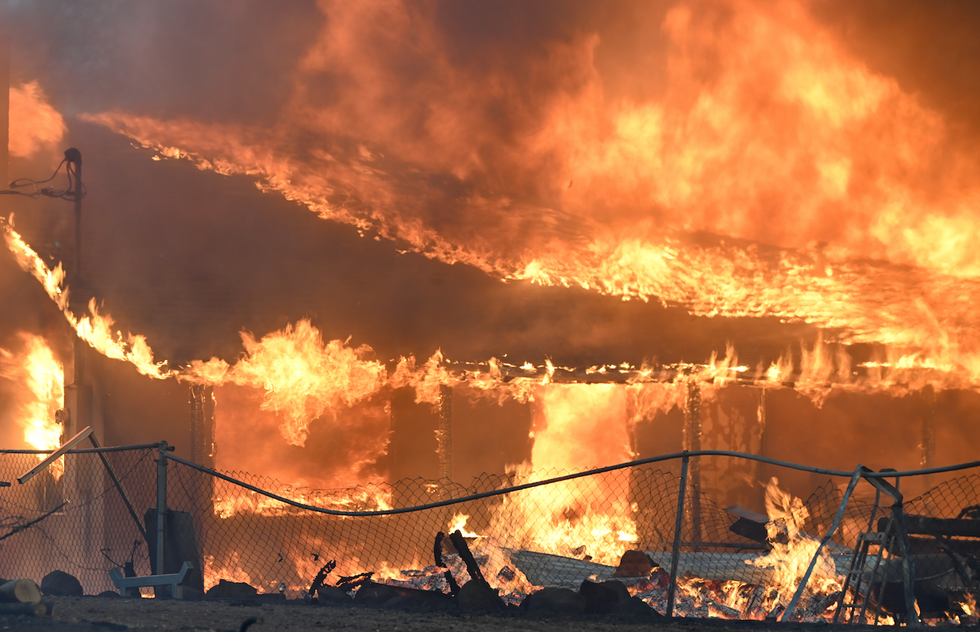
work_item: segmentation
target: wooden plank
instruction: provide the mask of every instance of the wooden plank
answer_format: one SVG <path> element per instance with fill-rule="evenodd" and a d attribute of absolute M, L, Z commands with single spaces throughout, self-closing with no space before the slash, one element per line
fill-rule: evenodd
<path fill-rule="evenodd" d="M 67 442 L 33 468 L 17 479 L 19 484 L 24 484 L 46 468 L 51 464 L 86 438 L 92 433 L 92 428 L 88 426 L 74 436 Z"/>

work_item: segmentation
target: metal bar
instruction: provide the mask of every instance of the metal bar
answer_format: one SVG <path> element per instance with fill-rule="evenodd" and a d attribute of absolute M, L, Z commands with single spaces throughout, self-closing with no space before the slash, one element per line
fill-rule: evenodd
<path fill-rule="evenodd" d="M 171 455 L 167 458 L 202 472 L 294 507 L 328 515 L 345 516 L 371 516 L 394 515 L 453 505 L 507 494 L 528 489 L 643 465 L 673 460 L 686 456 L 726 456 L 767 463 L 796 470 L 825 474 L 831 476 L 845 476 L 850 477 L 853 473 L 821 468 L 816 468 L 732 451 L 704 450 L 699 452 L 685 452 L 659 456 L 579 472 L 515 486 L 412 507 L 373 511 L 345 511 L 326 509 L 298 502 L 292 499 L 277 495 L 234 478 L 208 467 Z M 921 473 L 956 471 L 980 466 L 980 461 L 976 461 L 923 472 L 914 471 L 896 473 L 900 476 L 908 476 Z M 863 477 L 895 476 L 895 473 L 866 472 Z"/>
<path fill-rule="evenodd" d="M 157 461 L 158 467 L 156 521 L 156 556 L 157 560 L 156 569 L 158 575 L 164 574 L 165 519 L 167 508 L 167 451 L 168 445 L 166 441 L 162 441 L 159 445 L 159 457 Z"/>
<path fill-rule="evenodd" d="M 119 479 L 104 453 L 98 451 L 98 455 L 120 495 L 138 530 L 145 542 L 147 533 L 130 499 L 126 493 Z M 95 448 L 99 448 L 100 446 L 95 435 L 90 433 L 89 438 Z"/>
<path fill-rule="evenodd" d="M 820 542 L 810 561 L 809 565 L 785 611 L 779 619 L 784 622 L 789 620 L 804 591 L 821 552 L 832 537 L 841 523 L 849 499 L 855 487 L 865 473 L 866 468 L 859 464 L 854 472 L 842 499 L 840 507 L 828 532 Z"/>
<path fill-rule="evenodd" d="M 92 429 L 89 425 L 81 431 L 39 463 L 39 464 L 17 479 L 20 484 L 24 484 L 46 468 L 76 445 L 82 441 L 91 434 Z"/>
<path fill-rule="evenodd" d="M 906 610 L 906 625 L 914 627 L 921 625 L 916 610 L 916 601 L 913 590 L 915 578 L 914 558 L 912 554 L 909 538 L 904 519 L 904 511 L 900 502 L 893 505 L 892 510 L 893 521 L 902 556 L 902 566 L 905 571 L 905 575 L 903 579 L 904 599 Z"/>
<path fill-rule="evenodd" d="M 150 444 L 141 444 L 125 446 L 74 449 L 69 450 L 68 454 L 81 454 L 102 452 L 103 453 L 112 452 L 129 451 L 141 449 L 159 449 L 159 443 L 154 443 Z M 0 454 L 51 454 L 54 450 L 24 449 L 0 449 Z M 174 447 L 168 448 L 172 451 Z"/>
<path fill-rule="evenodd" d="M 685 498 L 688 474 L 689 456 L 685 453 L 682 459 L 680 485 L 676 518 L 673 548 L 672 547 L 670 578 L 668 589 L 666 610 L 665 615 L 669 618 L 673 617 L 674 602 L 676 587 L 676 578 L 679 559 L 679 552 L 685 504 Z"/>

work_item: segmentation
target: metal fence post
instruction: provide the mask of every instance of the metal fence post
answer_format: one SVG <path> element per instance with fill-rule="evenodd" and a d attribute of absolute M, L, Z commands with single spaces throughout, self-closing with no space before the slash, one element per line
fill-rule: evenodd
<path fill-rule="evenodd" d="M 156 534 L 156 575 L 165 574 L 164 564 L 165 528 L 165 517 L 167 509 L 167 457 L 168 445 L 165 440 L 159 443 L 159 457 L 157 461 L 157 489 Z"/>
<path fill-rule="evenodd" d="M 670 578 L 667 597 L 666 614 L 668 618 L 673 616 L 674 600 L 676 589 L 676 579 L 681 541 L 681 532 L 683 524 L 683 517 L 685 506 L 685 497 L 688 475 L 689 460 L 688 451 L 683 452 L 679 493 L 671 560 Z"/>
<path fill-rule="evenodd" d="M 822 551 L 832 538 L 843 519 L 846 507 L 853 491 L 857 484 L 861 479 L 865 471 L 870 471 L 859 464 L 855 470 L 842 498 L 838 511 L 827 533 L 818 545 L 810 560 L 808 567 L 800 581 L 794 594 L 786 608 L 778 620 L 781 622 L 790 621 L 794 611 L 801 598 Z M 844 594 L 839 598 L 843 600 Z M 843 590 L 847 591 L 847 585 Z"/>

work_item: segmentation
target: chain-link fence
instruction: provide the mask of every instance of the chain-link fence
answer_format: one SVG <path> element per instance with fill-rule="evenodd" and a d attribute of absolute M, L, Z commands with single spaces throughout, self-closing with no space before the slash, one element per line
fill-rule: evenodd
<path fill-rule="evenodd" d="M 0 480 L 11 484 L 0 491 L 0 576 L 7 578 L 29 577 L 37 581 L 53 570 L 62 570 L 77 576 L 88 594 L 114 589 L 108 574 L 110 568 L 131 565 L 134 573 L 150 574 L 145 539 L 137 523 L 112 479 L 114 474 L 134 506 L 143 510 L 156 504 L 156 445 L 122 449 L 84 450 L 70 452 L 22 485 L 15 481 L 36 466 L 48 453 L 35 451 L 0 451 Z"/>
<path fill-rule="evenodd" d="M 448 593 L 447 566 L 462 585 L 469 577 L 459 552 L 446 538 L 436 551 L 436 534 L 460 530 L 485 579 L 510 603 L 520 603 L 527 594 L 546 586 L 577 588 L 585 580 L 621 579 L 634 594 L 662 613 L 683 616 L 797 620 L 889 621 L 969 609 L 980 566 L 980 472 L 956 473 L 980 464 L 907 473 L 844 472 L 799 466 L 748 455 L 713 451 L 666 456 L 579 473 L 531 472 L 482 476 L 466 487 L 450 481 L 409 480 L 337 491 L 296 489 L 253 474 L 215 472 L 148 446 L 103 451 L 104 464 L 93 450 L 68 453 L 60 478 L 48 471 L 25 484 L 1 489 L 0 576 L 38 578 L 56 568 L 76 574 L 89 594 L 113 588 L 107 572 L 117 566 L 141 576 L 157 571 L 157 486 L 165 492 L 163 572 L 175 572 L 185 560 L 195 565 L 186 585 L 205 591 L 221 579 L 248 583 L 263 592 L 281 592 L 299 598 L 328 561 L 336 561 L 333 580 L 372 572 L 372 581 Z M 724 509 L 701 493 L 689 472 L 692 463 L 704 457 L 763 461 L 774 479 L 800 472 L 824 479 L 806 499 L 795 498 L 772 482 L 765 491 L 765 516 L 736 506 Z M 12 480 L 38 462 L 37 454 L 0 451 L 0 480 Z M 949 477 L 923 496 L 904 501 L 895 484 L 907 476 Z M 156 463 L 161 453 L 168 466 L 161 472 Z"/>

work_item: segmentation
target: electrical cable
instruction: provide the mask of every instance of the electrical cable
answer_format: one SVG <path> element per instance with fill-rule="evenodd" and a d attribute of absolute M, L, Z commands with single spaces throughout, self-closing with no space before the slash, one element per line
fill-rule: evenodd
<path fill-rule="evenodd" d="M 77 198 L 74 191 L 75 182 L 72 175 L 78 176 L 74 167 L 75 163 L 66 157 L 61 162 L 50 177 L 44 180 L 36 180 L 29 178 L 20 178 L 9 183 L 9 189 L 0 190 L 0 195 L 19 195 L 33 199 L 37 199 L 42 196 L 73 201 Z M 60 189 L 52 186 L 42 187 L 38 186 L 53 181 L 65 164 L 68 183 L 68 188 Z M 81 197 L 85 197 L 87 191 L 83 182 Z M 32 186 L 32 191 L 27 192 L 16 190 Z"/>

